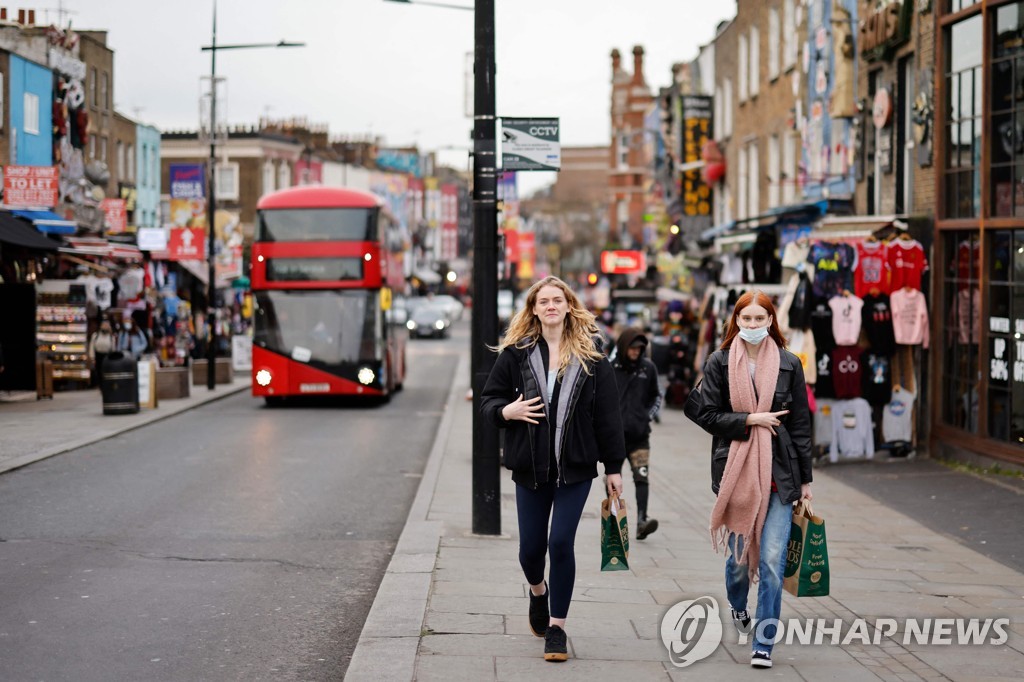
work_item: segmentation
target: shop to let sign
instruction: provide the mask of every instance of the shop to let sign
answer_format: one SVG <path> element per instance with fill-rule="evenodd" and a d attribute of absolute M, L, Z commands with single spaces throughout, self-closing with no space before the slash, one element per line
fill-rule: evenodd
<path fill-rule="evenodd" d="M 56 206 L 58 202 L 58 167 L 46 166 L 4 166 L 4 194 L 3 201 L 8 207 L 29 208 L 51 208 Z"/>
<path fill-rule="evenodd" d="M 112 199 L 108 198 L 102 200 L 100 205 L 101 209 L 104 213 L 108 234 L 117 234 L 124 233 L 127 229 L 127 212 L 126 201 L 123 199 Z"/>

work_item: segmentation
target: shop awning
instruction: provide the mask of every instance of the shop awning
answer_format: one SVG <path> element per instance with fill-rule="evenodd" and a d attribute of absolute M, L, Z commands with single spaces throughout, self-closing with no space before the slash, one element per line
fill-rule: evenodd
<path fill-rule="evenodd" d="M 179 260 L 174 262 L 195 277 L 205 285 L 208 285 L 208 272 L 209 266 L 206 261 L 198 260 Z"/>
<path fill-rule="evenodd" d="M 439 284 L 442 280 L 441 276 L 436 272 L 425 268 L 414 269 L 413 276 L 426 284 Z"/>
<path fill-rule="evenodd" d="M 36 227 L 41 232 L 52 234 L 73 235 L 77 230 L 77 224 L 72 221 L 65 220 L 52 211 L 42 210 L 12 209 L 12 213 L 17 216 L 30 220 Z"/>
<path fill-rule="evenodd" d="M 128 261 L 139 261 L 143 260 L 141 251 L 133 245 L 110 242 L 108 240 L 96 237 L 64 237 L 66 246 L 62 246 L 58 251 L 78 256 L 88 256 Z"/>
<path fill-rule="evenodd" d="M 0 242 L 28 249 L 43 251 L 56 251 L 59 245 L 56 241 L 50 239 L 31 226 L 7 212 L 0 212 Z"/>
<path fill-rule="evenodd" d="M 701 232 L 701 240 L 709 241 L 741 227 L 752 229 L 766 226 L 762 223 L 773 224 L 787 217 L 803 215 L 813 220 L 818 218 L 828 212 L 830 206 L 828 199 L 808 203 L 775 207 L 761 214 L 741 219 L 730 221 Z M 757 226 L 752 223 L 759 223 Z"/>

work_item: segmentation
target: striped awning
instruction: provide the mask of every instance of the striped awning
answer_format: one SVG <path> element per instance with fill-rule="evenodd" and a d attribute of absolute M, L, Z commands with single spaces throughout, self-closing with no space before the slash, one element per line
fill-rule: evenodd
<path fill-rule="evenodd" d="M 143 261 L 142 252 L 134 245 L 113 242 L 97 237 L 64 237 L 66 246 L 62 246 L 57 251 L 78 256 L 87 256 L 126 261 Z"/>
<path fill-rule="evenodd" d="M 73 235 L 77 229 L 77 224 L 72 221 L 66 220 L 52 211 L 46 210 L 11 209 L 13 214 L 31 221 L 39 231 L 50 234 Z"/>

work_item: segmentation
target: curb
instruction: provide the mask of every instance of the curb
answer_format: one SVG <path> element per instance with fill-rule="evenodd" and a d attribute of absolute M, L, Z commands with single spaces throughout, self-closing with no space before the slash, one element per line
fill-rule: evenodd
<path fill-rule="evenodd" d="M 251 387 L 251 382 L 248 378 L 238 382 L 234 382 L 230 385 L 224 385 L 224 391 L 208 393 L 185 404 L 174 405 L 164 412 L 159 406 L 143 419 L 125 427 L 115 425 L 109 430 L 97 433 L 42 450 L 36 453 L 11 459 L 0 464 L 0 474 L 5 473 L 60 454 L 105 440 L 187 411 L 196 407 L 228 397 Z"/>
<path fill-rule="evenodd" d="M 428 516 L 453 424 L 455 406 L 464 387 L 457 379 L 453 378 L 443 415 L 418 489 L 404 527 L 364 625 L 345 676 L 345 681 L 410 680 L 414 679 L 416 658 L 444 526 L 442 521 L 429 521 Z M 461 353 L 454 377 L 467 376 L 469 357 Z"/>

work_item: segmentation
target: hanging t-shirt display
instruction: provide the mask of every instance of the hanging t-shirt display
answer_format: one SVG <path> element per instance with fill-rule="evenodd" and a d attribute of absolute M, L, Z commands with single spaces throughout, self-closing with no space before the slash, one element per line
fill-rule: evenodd
<path fill-rule="evenodd" d="M 788 243 L 783 251 L 782 262 L 782 267 L 796 271 L 802 270 L 807 273 L 809 278 L 813 278 L 813 266 L 808 263 L 808 258 L 810 251 L 810 242 L 805 238 L 801 238 Z"/>
<path fill-rule="evenodd" d="M 857 296 L 862 298 L 871 293 L 888 293 L 890 289 L 890 266 L 888 260 L 888 248 L 886 244 L 876 240 L 872 241 L 868 240 L 857 245 L 857 267 L 854 273 L 854 292 Z"/>
<path fill-rule="evenodd" d="M 811 329 L 814 336 L 816 348 L 820 351 L 829 351 L 836 346 L 832 323 L 833 313 L 831 308 L 827 303 L 823 302 L 815 305 L 811 313 Z"/>
<path fill-rule="evenodd" d="M 818 409 L 813 418 L 813 438 L 812 442 L 814 446 L 826 446 L 831 443 L 833 430 L 832 416 L 835 401 L 831 399 L 816 398 Z"/>
<path fill-rule="evenodd" d="M 862 324 L 872 350 L 885 355 L 891 355 L 895 349 L 895 339 L 893 330 L 892 315 L 889 296 L 885 294 L 865 296 L 862 312 Z"/>
<path fill-rule="evenodd" d="M 871 407 L 862 397 L 845 401 L 837 401 L 833 406 L 833 435 L 830 450 L 830 462 L 838 462 L 840 455 L 844 458 L 857 457 L 873 458 L 875 447 Z"/>
<path fill-rule="evenodd" d="M 862 388 L 862 350 L 856 346 L 839 346 L 831 351 L 834 390 L 836 398 L 845 399 L 860 397 Z"/>
<path fill-rule="evenodd" d="M 808 262 L 815 266 L 813 289 L 814 295 L 820 298 L 829 298 L 841 294 L 844 290 L 853 291 L 853 270 L 857 262 L 856 251 L 853 246 L 843 243 L 835 243 L 820 241 L 813 245 L 808 256 Z"/>
<path fill-rule="evenodd" d="M 890 292 L 895 291 L 901 287 L 909 287 L 920 290 L 922 274 L 928 267 L 923 248 L 917 240 L 900 238 L 890 243 L 888 249 L 888 260 L 891 271 L 890 275 L 891 279 Z"/>
<path fill-rule="evenodd" d="M 895 442 L 900 441 L 911 442 L 913 438 L 913 426 L 912 422 L 913 406 L 916 399 L 916 393 L 898 386 L 893 388 L 890 401 L 884 408 L 882 418 L 882 437 L 885 442 Z"/>
<path fill-rule="evenodd" d="M 907 345 L 922 345 L 926 349 L 929 345 L 929 333 L 928 312 L 924 294 L 919 290 L 908 288 L 903 288 L 893 292 L 890 297 L 895 343 Z"/>
<path fill-rule="evenodd" d="M 863 302 L 860 298 L 850 295 L 843 295 L 831 298 L 828 303 L 832 311 L 833 336 L 837 345 L 856 345 L 859 339 L 861 327 Z"/>
<path fill-rule="evenodd" d="M 833 366 L 831 352 L 830 350 L 823 350 L 819 347 L 816 351 L 816 381 L 814 385 L 815 396 L 819 401 L 823 398 L 836 398 L 833 377 Z"/>
<path fill-rule="evenodd" d="M 886 405 L 891 398 L 892 388 L 891 380 L 890 361 L 889 357 L 875 352 L 862 353 L 861 360 L 864 367 L 862 372 L 863 382 L 863 396 L 871 405 Z"/>

